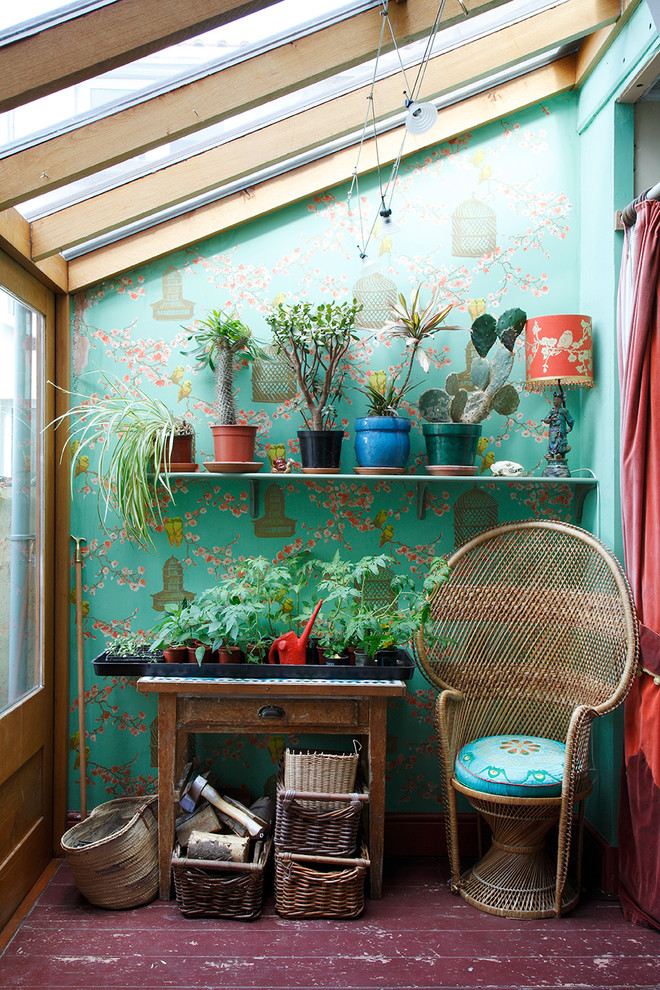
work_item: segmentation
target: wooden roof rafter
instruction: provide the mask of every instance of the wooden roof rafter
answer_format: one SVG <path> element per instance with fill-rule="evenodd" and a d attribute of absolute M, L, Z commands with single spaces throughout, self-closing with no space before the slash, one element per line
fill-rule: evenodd
<path fill-rule="evenodd" d="M 153 0 L 118 0 L 108 5 L 73 16 L 65 21 L 0 46 L 0 78 L 4 79 L 0 96 L 0 112 L 7 111 L 130 62 L 271 5 L 278 0 L 197 0 L 193 3 L 182 3 L 178 0 L 158 0 L 158 16 L 154 16 Z"/>
<path fill-rule="evenodd" d="M 291 205 L 350 180 L 355 164 L 355 148 L 348 148 L 215 202 L 69 261 L 69 286 L 71 292 L 78 291 L 151 260 L 167 255 Z M 576 56 L 572 55 L 441 110 L 432 132 L 412 138 L 409 153 L 413 153 L 553 97 L 574 87 L 576 72 Z M 381 166 L 391 164 L 395 159 L 400 146 L 400 133 L 395 130 L 380 137 L 378 143 L 378 156 Z M 359 172 L 364 175 L 376 169 L 375 143 L 371 139 L 363 147 Z"/>
<path fill-rule="evenodd" d="M 32 250 L 35 260 L 69 248 L 147 217 L 223 185 L 227 185 L 277 163 L 281 163 L 328 143 L 329 139 L 357 132 L 362 126 L 370 86 L 345 95 L 160 170 L 33 222 Z M 430 60 L 425 75 L 425 96 L 448 94 L 506 67 L 533 57 L 547 50 L 552 27 L 553 48 L 600 29 L 601 23 L 615 20 L 619 0 L 572 0 L 559 8 L 534 15 L 521 24 L 512 25 Z M 378 118 L 388 118 L 403 108 L 401 78 L 398 74 L 378 82 L 376 108 Z M 431 143 L 438 141 L 433 128 Z"/>
<path fill-rule="evenodd" d="M 0 159 L 0 210 L 13 206 L 188 135 L 342 72 L 376 56 L 381 33 L 381 19 L 373 8 L 267 52 L 218 70 L 191 82 L 31 146 Z M 429 33 L 437 13 L 437 0 L 414 0 L 390 8 L 390 19 L 399 47 L 425 37 Z M 449 0 L 443 30 L 465 17 L 457 0 Z M 510 0 L 468 0 L 471 13 L 505 4 Z M 389 34 L 384 40 L 383 52 L 394 49 Z M 4 73 L 0 48 L 0 79 Z"/>

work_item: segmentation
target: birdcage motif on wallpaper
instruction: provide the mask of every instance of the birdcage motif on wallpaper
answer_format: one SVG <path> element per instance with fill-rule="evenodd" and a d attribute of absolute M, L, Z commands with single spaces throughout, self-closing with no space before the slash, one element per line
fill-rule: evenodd
<path fill-rule="evenodd" d="M 162 278 L 162 286 L 163 298 L 157 302 L 152 304 L 153 318 L 157 320 L 174 320 L 191 319 L 194 309 L 194 302 L 183 298 L 182 278 L 178 270 L 171 265 L 164 272 Z"/>
<path fill-rule="evenodd" d="M 388 567 L 383 567 L 375 574 L 368 574 L 365 578 L 363 586 L 363 596 L 365 603 L 376 606 L 385 606 L 394 602 L 397 597 L 397 593 L 392 589 L 392 581 L 395 573 Z"/>
<path fill-rule="evenodd" d="M 474 485 L 460 496 L 454 503 L 454 545 L 456 549 L 489 527 L 497 525 L 498 521 L 498 503 L 493 496 Z"/>
<path fill-rule="evenodd" d="M 363 273 L 353 287 L 353 293 L 355 300 L 363 306 L 362 310 L 357 314 L 355 322 L 356 326 L 364 329 L 377 329 L 383 327 L 386 322 L 392 318 L 390 310 L 391 305 L 395 303 L 397 298 L 397 290 L 396 285 L 379 271 L 376 264 L 364 265 Z"/>
<path fill-rule="evenodd" d="M 255 536 L 261 538 L 289 537 L 295 534 L 296 520 L 285 517 L 285 505 L 284 494 L 279 484 L 274 483 L 266 488 L 264 495 L 264 516 L 254 521 Z"/>
<path fill-rule="evenodd" d="M 166 603 L 180 603 L 184 598 L 190 601 L 196 597 L 194 593 L 185 590 L 183 584 L 183 569 L 179 560 L 172 556 L 164 562 L 162 573 L 163 577 L 163 589 L 152 595 L 152 608 L 157 611 L 164 611 Z"/>
<path fill-rule="evenodd" d="M 458 206 L 452 215 L 452 255 L 462 257 L 480 257 L 496 249 L 496 214 L 488 205 L 472 196 Z"/>
<path fill-rule="evenodd" d="M 254 402 L 271 403 L 282 402 L 295 398 L 297 391 L 297 386 L 294 372 L 286 360 L 273 345 L 268 345 L 263 348 L 266 358 L 257 358 L 254 362 L 252 368 L 252 398 Z"/>

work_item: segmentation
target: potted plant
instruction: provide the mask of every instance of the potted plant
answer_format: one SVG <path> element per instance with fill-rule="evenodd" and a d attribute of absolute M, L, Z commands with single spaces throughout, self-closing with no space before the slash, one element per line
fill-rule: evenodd
<path fill-rule="evenodd" d="M 394 319 L 383 328 L 392 336 L 404 339 L 407 351 L 402 369 L 390 376 L 381 371 L 371 375 L 364 391 L 368 401 L 368 415 L 355 421 L 355 451 L 359 469 L 366 473 L 403 473 L 410 451 L 410 419 L 400 414 L 400 408 L 406 395 L 418 383 L 410 382 L 415 359 L 424 371 L 428 371 L 430 361 L 423 346 L 424 342 L 437 332 L 451 309 L 451 305 L 440 308 L 437 304 L 438 288 L 433 292 L 430 302 L 423 308 L 419 301 L 421 287 L 418 287 L 409 306 L 403 295 L 399 295 L 399 302 L 391 307 Z"/>
<path fill-rule="evenodd" d="M 139 660 L 152 659 L 149 655 L 151 651 L 147 635 L 143 632 L 132 633 L 128 632 L 119 635 L 113 639 L 111 645 L 106 652 L 108 657 L 117 657 L 134 659 Z"/>
<path fill-rule="evenodd" d="M 478 356 L 472 360 L 469 371 L 473 390 L 461 389 L 458 374 L 450 373 L 447 377 L 445 389 L 430 388 L 420 396 L 419 405 L 420 414 L 427 421 L 422 427 L 427 449 L 427 471 L 434 474 L 472 473 L 476 470 L 473 466 L 483 421 L 493 410 L 503 415 L 512 415 L 519 405 L 519 396 L 515 386 L 506 383 L 513 366 L 515 342 L 526 324 L 526 313 L 515 307 L 503 313 L 497 321 L 490 314 L 482 314 L 472 324 L 471 339 Z"/>
<path fill-rule="evenodd" d="M 100 519 L 104 526 L 109 508 L 121 516 L 128 539 L 145 549 L 154 546 L 150 528 L 155 523 L 162 525 L 163 521 L 158 490 L 174 501 L 170 480 L 172 450 L 176 433 L 176 420 L 171 411 L 158 399 L 150 396 L 137 386 L 129 386 L 104 374 L 107 395 L 84 397 L 79 393 L 66 393 L 81 400 L 54 421 L 55 426 L 66 420 L 73 424 L 66 442 L 76 451 L 76 458 L 72 460 L 72 484 L 79 458 L 92 450 L 96 454 Z M 154 465 L 160 465 L 160 471 L 154 474 Z"/>
<path fill-rule="evenodd" d="M 303 414 L 306 429 L 298 430 L 303 471 L 338 472 L 341 448 L 344 431 L 335 429 L 336 417 L 335 403 L 342 395 L 347 368 L 345 358 L 352 343 L 357 340 L 354 329 L 356 315 L 363 308 L 356 302 L 333 302 L 314 306 L 310 303 L 302 302 L 287 306 L 280 304 L 266 319 L 273 332 L 273 342 L 277 352 L 283 356 L 294 372 L 307 414 Z"/>
<path fill-rule="evenodd" d="M 254 452 L 257 426 L 238 422 L 234 399 L 234 388 L 233 381 L 235 360 L 240 353 L 247 361 L 264 356 L 261 346 L 252 336 L 251 330 L 235 315 L 214 309 L 204 321 L 198 322 L 187 340 L 195 344 L 192 350 L 182 353 L 195 355 L 198 368 L 207 367 L 215 374 L 215 398 L 213 407 L 215 422 L 211 427 L 213 437 L 215 463 L 222 465 L 243 466 L 245 470 L 255 469 Z"/>
<path fill-rule="evenodd" d="M 185 417 L 176 417 L 174 421 L 174 432 L 171 450 L 166 450 L 164 460 L 161 465 L 161 471 L 166 463 L 170 472 L 194 472 L 199 468 L 195 461 L 195 430 L 190 420 Z"/>
<path fill-rule="evenodd" d="M 346 645 L 355 649 L 355 664 L 394 663 L 398 662 L 398 650 L 409 645 L 414 635 L 428 617 L 430 612 L 429 595 L 434 588 L 448 578 L 448 565 L 444 557 L 433 557 L 420 588 L 407 574 L 395 574 L 391 581 L 391 595 L 386 599 L 375 600 L 367 594 L 369 576 L 378 576 L 393 562 L 387 554 L 366 556 L 355 562 L 342 560 L 337 552 L 332 560 L 324 565 L 319 586 L 327 610 L 322 625 L 326 637 L 333 643 Z"/>
<path fill-rule="evenodd" d="M 189 601 L 184 597 L 179 603 L 172 602 L 165 604 L 163 617 L 151 630 L 152 641 L 151 650 L 162 650 L 165 662 L 172 663 L 188 662 L 188 645 L 193 635 L 191 626 Z"/>

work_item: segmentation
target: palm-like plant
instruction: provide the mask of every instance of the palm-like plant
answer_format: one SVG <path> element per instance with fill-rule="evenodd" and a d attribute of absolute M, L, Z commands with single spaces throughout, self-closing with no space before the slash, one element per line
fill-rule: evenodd
<path fill-rule="evenodd" d="M 76 466 L 87 450 L 97 455 L 99 515 L 105 528 L 109 508 L 122 518 L 127 538 L 144 548 L 154 547 L 150 527 L 153 522 L 164 523 L 157 491 L 173 499 L 169 468 L 174 437 L 178 431 L 174 415 L 159 399 L 151 397 L 135 385 L 129 386 L 104 374 L 104 382 L 109 394 L 85 398 L 81 393 L 67 392 L 72 398 L 81 399 L 53 422 L 56 426 L 67 419 L 72 425 L 66 443 L 76 455 L 72 460 L 72 485 L 77 470 Z M 154 465 L 160 465 L 160 470 L 154 474 Z"/>
<path fill-rule="evenodd" d="M 235 425 L 237 421 L 233 386 L 234 364 L 237 354 L 243 353 L 248 361 L 264 354 L 259 343 L 252 338 L 251 330 L 234 314 L 230 314 L 214 309 L 204 321 L 200 321 L 187 339 L 194 342 L 194 349 L 182 353 L 192 353 L 196 359 L 198 367 L 209 367 L 216 377 L 216 392 L 214 406 L 215 422 L 221 425 Z"/>

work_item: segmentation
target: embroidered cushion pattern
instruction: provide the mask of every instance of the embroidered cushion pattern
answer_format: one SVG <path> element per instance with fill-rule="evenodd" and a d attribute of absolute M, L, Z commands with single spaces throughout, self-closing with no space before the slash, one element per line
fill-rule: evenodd
<path fill-rule="evenodd" d="M 555 740 L 517 734 L 483 737 L 464 746 L 457 755 L 455 766 L 455 776 L 457 781 L 475 790 L 490 793 L 523 797 L 558 796 L 561 792 L 565 751 L 564 744 Z"/>

